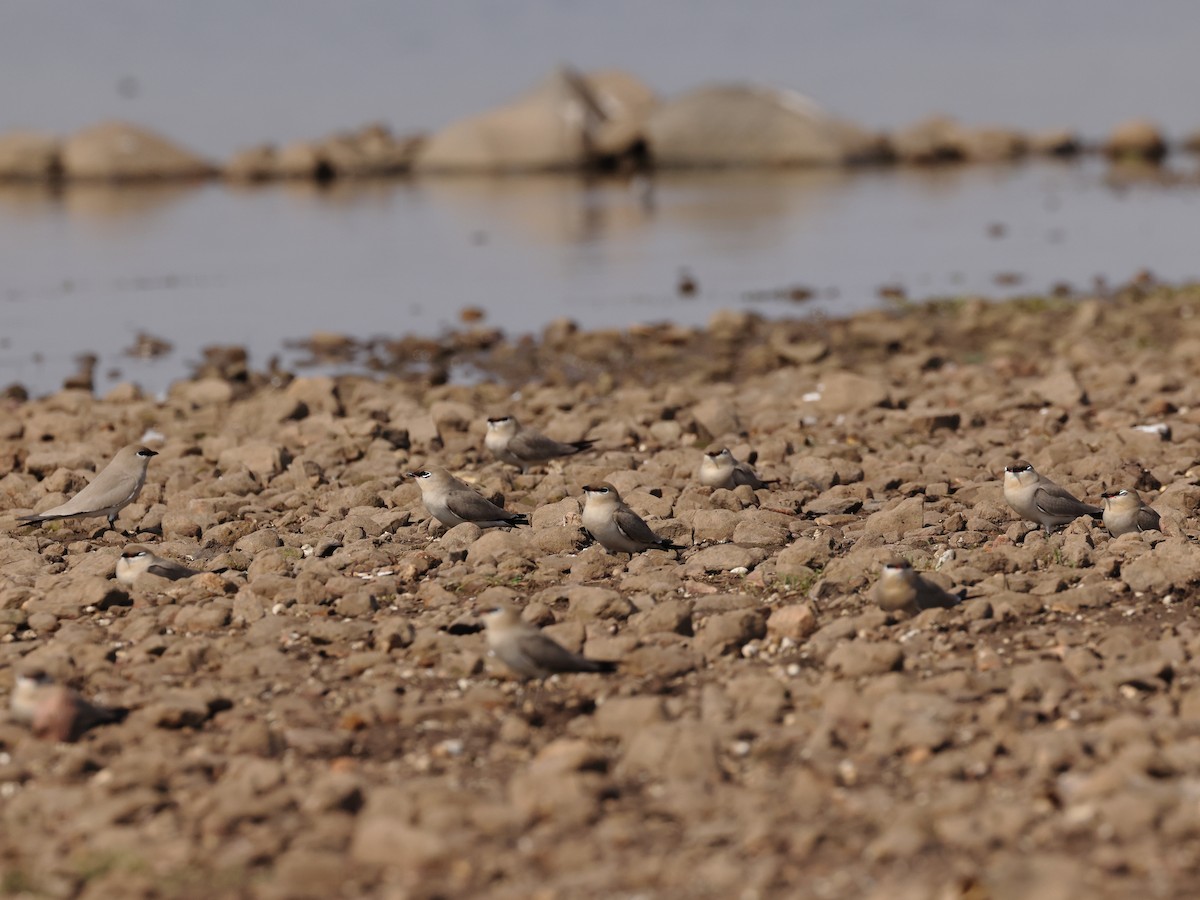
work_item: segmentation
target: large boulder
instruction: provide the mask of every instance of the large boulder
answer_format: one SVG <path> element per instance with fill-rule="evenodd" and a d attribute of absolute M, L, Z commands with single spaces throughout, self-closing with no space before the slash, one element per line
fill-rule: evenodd
<path fill-rule="evenodd" d="M 63 175 L 68 179 L 117 181 L 203 178 L 215 173 L 215 168 L 207 161 L 153 132 L 125 122 L 106 122 L 84 129 L 69 137 L 63 145 L 62 158 Z"/>
<path fill-rule="evenodd" d="M 648 152 L 658 167 L 743 167 L 839 164 L 875 158 L 881 148 L 875 137 L 853 125 L 827 115 L 817 105 L 798 93 L 752 85 L 733 84 L 703 87 L 658 106 L 647 119 L 645 129 Z"/>
<path fill-rule="evenodd" d="M 402 174 L 410 170 L 415 152 L 422 139 L 417 137 L 395 137 L 384 125 L 372 124 L 352 132 L 339 133 L 314 141 L 300 141 L 278 149 L 269 144 L 252 147 L 238 152 L 225 164 L 225 178 L 235 181 L 261 181 L 282 178 L 326 179 L 376 177 Z"/>
<path fill-rule="evenodd" d="M 592 136 L 593 151 L 604 156 L 616 156 L 626 152 L 644 138 L 644 123 L 658 103 L 657 97 L 647 85 L 635 76 L 622 70 L 600 70 L 583 76 L 604 116 Z"/>
<path fill-rule="evenodd" d="M 1008 161 L 1022 157 L 1029 151 L 1029 139 L 1019 131 L 1005 127 L 986 126 L 974 128 L 964 127 L 959 128 L 955 138 L 956 145 L 964 160 L 971 162 L 999 162 Z"/>
<path fill-rule="evenodd" d="M 894 132 L 888 139 L 893 154 L 900 162 L 918 164 L 965 161 L 976 162 L 1000 162 L 1019 158 L 1030 150 L 1030 138 L 1015 129 L 994 126 L 972 127 L 963 125 L 949 117 L 933 116 Z"/>
<path fill-rule="evenodd" d="M 959 125 L 952 119 L 940 116 L 935 116 L 920 121 L 890 134 L 889 142 L 897 159 L 903 163 L 925 164 L 952 161 L 960 161 L 963 157 L 963 151 L 959 139 Z"/>
<path fill-rule="evenodd" d="M 1104 153 L 1115 160 L 1130 159 L 1154 162 L 1161 160 L 1167 154 L 1167 144 L 1165 136 L 1156 124 L 1146 119 L 1132 119 L 1121 123 L 1114 128 L 1104 144 Z"/>
<path fill-rule="evenodd" d="M 61 141 L 54 135 L 32 131 L 14 131 L 0 136 L 0 180 L 52 180 L 61 173 Z"/>
<path fill-rule="evenodd" d="M 594 86 L 589 76 L 562 67 L 529 93 L 500 108 L 455 122 L 430 137 L 417 153 L 415 168 L 424 172 L 499 173 L 586 169 L 600 156 L 618 152 L 637 139 L 639 120 L 653 103 L 652 93 L 626 73 L 598 72 Z"/>
<path fill-rule="evenodd" d="M 225 178 L 237 182 L 254 182 L 271 180 L 278 177 L 278 150 L 273 144 L 260 144 L 237 151 L 228 161 L 223 168 L 222 173 Z"/>

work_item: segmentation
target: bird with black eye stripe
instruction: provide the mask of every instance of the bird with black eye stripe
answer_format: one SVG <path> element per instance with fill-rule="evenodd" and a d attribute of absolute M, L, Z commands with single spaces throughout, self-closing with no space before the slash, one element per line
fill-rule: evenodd
<path fill-rule="evenodd" d="M 1005 467 L 1003 489 L 1004 497 L 1009 506 L 1023 518 L 1041 525 L 1049 535 L 1054 528 L 1070 523 L 1081 516 L 1100 517 L 1103 511 L 1099 508 L 1080 501 L 1064 488 L 1037 472 L 1031 464 L 1024 460 L 1018 460 Z"/>
<path fill-rule="evenodd" d="M 1137 533 L 1154 530 L 1161 530 L 1161 520 L 1159 514 L 1145 503 L 1136 490 L 1122 489 L 1114 492 L 1105 493 L 1102 500 L 1104 525 L 1113 538 L 1129 533 Z"/>
<path fill-rule="evenodd" d="M 65 503 L 39 513 L 19 517 L 18 521 L 23 525 L 35 525 L 50 521 L 72 518 L 106 517 L 109 529 L 114 529 L 119 512 L 137 499 L 145 483 L 149 460 L 158 454 L 153 450 L 134 444 L 122 448 L 91 482 Z"/>
<path fill-rule="evenodd" d="M 616 488 L 607 481 L 584 486 L 585 501 L 582 513 L 582 524 L 589 534 L 609 552 L 635 553 L 651 549 L 680 550 L 685 548 L 657 535 L 636 512 L 623 502 Z"/>
<path fill-rule="evenodd" d="M 432 517 L 448 528 L 467 522 L 473 523 L 481 528 L 510 527 L 529 524 L 528 515 L 511 512 L 493 503 L 440 466 L 428 465 L 422 469 L 406 473 L 408 477 L 413 477 L 421 490 L 423 503 Z"/>
<path fill-rule="evenodd" d="M 572 456 L 591 448 L 595 441 L 583 440 L 564 442 L 553 439 L 533 429 L 521 425 L 511 414 L 487 419 L 488 430 L 484 440 L 485 446 L 498 460 L 519 467 L 524 473 L 529 466 L 547 462 L 554 459 Z"/>

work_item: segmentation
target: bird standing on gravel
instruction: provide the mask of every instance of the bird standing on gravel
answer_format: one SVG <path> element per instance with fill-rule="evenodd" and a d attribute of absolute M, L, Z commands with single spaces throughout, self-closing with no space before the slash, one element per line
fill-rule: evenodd
<path fill-rule="evenodd" d="M 482 616 L 486 631 L 486 641 L 491 652 L 515 673 L 523 678 L 544 678 L 556 673 L 571 672 L 615 672 L 616 664 L 612 662 L 593 660 L 569 651 L 533 625 L 524 621 L 517 610 L 506 604 L 500 604 L 485 611 Z"/>
<path fill-rule="evenodd" d="M 158 556 L 145 547 L 138 545 L 128 545 L 116 563 L 115 574 L 116 580 L 125 586 L 132 586 L 141 575 L 148 574 L 154 575 L 174 581 L 194 576 L 201 573 L 176 562 Z"/>
<path fill-rule="evenodd" d="M 68 742 L 76 740 L 92 726 L 122 721 L 127 710 L 105 708 L 92 704 L 75 691 L 65 686 L 57 684 L 43 671 L 37 670 L 16 677 L 10 698 L 11 717 L 16 721 L 29 726 L 34 735 L 40 738 Z"/>
<path fill-rule="evenodd" d="M 1048 535 L 1057 526 L 1064 525 L 1082 516 L 1098 517 L 1103 513 L 1101 509 L 1082 502 L 1065 489 L 1037 472 L 1030 463 L 1024 460 L 1018 460 L 1006 466 L 1003 490 L 1005 499 L 1012 509 L 1025 519 L 1041 525 Z"/>
<path fill-rule="evenodd" d="M 895 558 L 883 564 L 880 576 L 873 589 L 872 598 L 881 609 L 888 612 L 906 612 L 912 615 L 929 608 L 949 608 L 962 602 L 963 594 L 953 594 L 921 576 L 908 561 L 901 558 Z"/>
<path fill-rule="evenodd" d="M 777 482 L 763 480 L 749 464 L 737 460 L 727 448 L 711 448 L 704 453 L 697 478 L 700 483 L 709 487 L 732 489 L 740 485 L 748 485 L 755 490 Z"/>
<path fill-rule="evenodd" d="M 606 481 L 597 484 L 584 486 L 585 501 L 582 513 L 582 524 L 589 534 L 607 550 L 614 552 L 634 553 L 650 549 L 679 550 L 684 548 L 656 535 L 639 515 L 622 501 L 616 488 Z"/>
<path fill-rule="evenodd" d="M 430 465 L 421 470 L 405 473 L 415 479 L 422 493 L 422 500 L 430 515 L 448 528 L 467 522 L 473 523 L 481 528 L 506 527 L 529 524 L 528 516 L 507 511 L 491 502 L 441 467 Z"/>
<path fill-rule="evenodd" d="M 159 454 L 141 445 L 128 445 L 117 452 L 113 459 L 89 484 L 67 502 L 41 513 L 18 517 L 21 525 L 33 525 L 52 520 L 106 516 L 110 530 L 115 527 L 115 521 L 121 510 L 137 498 L 145 483 L 149 460 Z"/>
<path fill-rule="evenodd" d="M 552 459 L 574 455 L 592 447 L 594 440 L 583 440 L 571 442 L 560 442 L 529 428 L 524 427 L 514 417 L 507 415 L 487 419 L 488 430 L 485 439 L 485 447 L 500 461 L 517 466 L 524 472 L 531 465 L 546 462 Z"/>
<path fill-rule="evenodd" d="M 1160 515 L 1145 503 L 1135 489 L 1123 489 L 1118 491 L 1103 494 L 1103 522 L 1112 537 L 1118 537 L 1124 534 L 1152 530 L 1160 530 Z"/>

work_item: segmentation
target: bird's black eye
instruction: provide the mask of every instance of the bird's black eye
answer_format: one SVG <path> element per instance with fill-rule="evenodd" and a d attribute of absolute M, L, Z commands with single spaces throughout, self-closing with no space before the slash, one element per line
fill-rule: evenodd
<path fill-rule="evenodd" d="M 422 470 L 417 472 L 413 475 L 418 478 L 425 478 L 430 477 L 430 472 Z"/>
<path fill-rule="evenodd" d="M 1127 490 L 1123 489 L 1116 493 L 1116 496 L 1127 496 L 1129 492 Z"/>

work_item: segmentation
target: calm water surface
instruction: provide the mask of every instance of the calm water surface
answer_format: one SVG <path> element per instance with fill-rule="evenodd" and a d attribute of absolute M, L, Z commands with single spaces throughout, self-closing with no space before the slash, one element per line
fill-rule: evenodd
<path fill-rule="evenodd" d="M 1200 277 L 1196 245 L 1197 189 L 1190 187 L 1109 188 L 1103 162 L 912 171 L 809 172 L 661 177 L 651 186 L 611 181 L 588 184 L 572 178 L 452 179 L 339 186 L 326 190 L 303 186 L 124 189 L 72 188 L 56 196 L 34 188 L 0 190 L 0 243 L 6 258 L 0 277 L 0 385 L 18 381 L 38 392 L 52 391 L 75 369 L 74 356 L 89 351 L 100 355 L 98 389 L 129 378 L 154 391 L 181 377 L 207 344 L 245 344 L 260 367 L 289 340 L 326 330 L 361 337 L 439 333 L 459 324 L 459 311 L 474 306 L 509 334 L 535 332 L 559 316 L 594 328 L 666 320 L 698 325 L 721 308 L 751 309 L 769 316 L 843 314 L 878 304 L 881 284 L 899 284 L 913 296 L 1040 292 L 1063 280 L 1083 289 L 1097 276 L 1120 282 L 1145 267 L 1169 281 Z M 176 350 L 162 360 L 136 360 L 123 354 L 140 331 L 171 341 Z M 772 295 L 795 285 L 815 290 L 815 299 L 801 305 Z M 683 267 L 699 282 L 697 296 L 681 299 L 674 288 Z"/>

